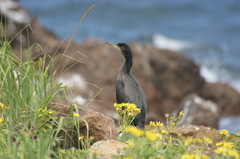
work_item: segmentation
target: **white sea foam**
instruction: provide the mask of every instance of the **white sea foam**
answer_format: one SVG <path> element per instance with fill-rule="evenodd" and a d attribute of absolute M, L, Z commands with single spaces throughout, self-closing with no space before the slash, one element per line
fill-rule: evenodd
<path fill-rule="evenodd" d="M 20 7 L 19 3 L 15 1 L 6 0 L 2 0 L 1 2 L 0 0 L 0 8 L 1 12 L 7 16 L 9 18 L 15 22 L 19 23 L 28 24 L 30 23 L 31 19 L 31 18 L 28 13 L 24 10 L 23 9 L 19 9 Z"/>
<path fill-rule="evenodd" d="M 174 50 L 175 51 L 180 51 L 188 49 L 192 49 L 198 46 L 196 45 L 198 44 L 188 41 L 184 40 L 180 40 L 172 38 L 159 34 L 154 34 L 156 35 L 153 35 L 152 39 L 154 46 L 158 47 L 158 48 Z"/>
<path fill-rule="evenodd" d="M 200 69 L 200 73 L 202 77 L 204 77 L 207 82 L 211 83 L 218 82 L 218 79 L 217 74 L 213 71 L 209 69 L 205 66 L 202 66 Z"/>
<path fill-rule="evenodd" d="M 62 76 L 59 80 L 59 83 L 62 83 L 64 86 L 68 86 L 70 88 L 74 88 L 84 91 L 88 88 L 87 87 L 85 79 L 79 74 L 72 74 L 74 75 L 70 75 L 63 77 Z M 76 95 L 72 97 L 72 101 L 75 102 L 79 103 L 77 104 L 82 104 L 86 103 L 86 99 L 79 95 Z"/>
<path fill-rule="evenodd" d="M 200 73 L 202 77 L 207 81 L 205 82 L 212 83 L 218 82 L 227 83 L 237 90 L 239 93 L 240 91 L 240 79 L 232 79 L 230 75 L 226 74 L 224 76 L 219 72 L 217 72 L 221 70 L 216 71 L 218 70 L 211 69 L 206 66 L 201 66 L 200 69 Z"/>
<path fill-rule="evenodd" d="M 66 85 L 66 86 L 74 88 L 75 87 L 82 89 L 86 89 L 87 86 L 84 78 L 79 74 L 75 74 L 71 75 L 68 75 L 70 76 L 60 78 L 59 81 L 61 83 L 64 85 Z"/>

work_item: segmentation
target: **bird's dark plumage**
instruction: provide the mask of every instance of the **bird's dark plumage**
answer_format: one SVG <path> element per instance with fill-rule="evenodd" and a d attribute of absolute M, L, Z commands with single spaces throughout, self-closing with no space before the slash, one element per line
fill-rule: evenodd
<path fill-rule="evenodd" d="M 121 52 L 125 59 L 125 60 L 119 71 L 116 84 L 116 95 L 117 103 L 132 103 L 136 104 L 139 109 L 140 107 L 141 113 L 137 115 L 132 124 L 142 129 L 144 129 L 146 115 L 147 107 L 145 96 L 141 87 L 134 76 L 132 75 L 131 75 L 130 71 L 132 66 L 132 62 L 133 58 L 132 57 L 132 53 L 131 49 L 127 44 L 123 43 L 119 43 L 115 45 L 111 44 Z"/>

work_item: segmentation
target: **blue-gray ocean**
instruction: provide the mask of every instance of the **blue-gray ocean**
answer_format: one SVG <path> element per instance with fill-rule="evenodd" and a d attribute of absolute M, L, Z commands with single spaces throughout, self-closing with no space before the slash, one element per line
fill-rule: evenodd
<path fill-rule="evenodd" d="M 21 4 L 34 16 L 38 18 L 45 27 L 54 32 L 62 39 L 71 37 L 84 13 L 94 4 L 96 4 L 95 8 L 87 16 L 81 26 L 75 38 L 76 41 L 80 42 L 87 38 L 96 39 L 112 42 L 137 42 L 150 43 L 157 47 L 181 51 L 196 62 L 200 66 L 203 77 L 209 82 L 225 82 L 230 84 L 240 92 L 240 0 L 203 0 L 199 1 L 193 0 L 180 0 L 176 1 L 158 0 L 91 0 L 43 0 L 39 1 L 35 0 L 20 0 Z M 230 118 L 225 118 L 220 121 L 220 129 L 225 128 L 229 129 L 233 133 L 240 131 L 240 117 L 232 117 Z"/>

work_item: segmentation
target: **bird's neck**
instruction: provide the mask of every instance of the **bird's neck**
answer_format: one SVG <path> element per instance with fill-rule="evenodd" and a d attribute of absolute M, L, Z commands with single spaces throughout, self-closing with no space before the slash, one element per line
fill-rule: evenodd
<path fill-rule="evenodd" d="M 121 67 L 121 72 L 128 73 L 129 75 L 132 65 L 132 57 L 130 58 L 125 59 L 125 60 L 122 66 Z"/>

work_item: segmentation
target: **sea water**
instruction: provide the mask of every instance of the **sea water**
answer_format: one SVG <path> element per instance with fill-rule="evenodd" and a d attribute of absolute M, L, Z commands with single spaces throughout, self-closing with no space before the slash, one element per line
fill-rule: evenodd
<path fill-rule="evenodd" d="M 221 0 L 217 1 L 201 0 L 202 1 L 190 0 L 169 1 L 161 0 L 96 0 L 91 1 L 87 0 L 20 0 L 21 4 L 28 9 L 31 14 L 39 19 L 44 26 L 55 33 L 58 37 L 62 39 L 71 37 L 81 18 L 92 4 L 96 4 L 95 8 L 90 12 L 81 25 L 79 30 L 75 38 L 76 41 L 80 42 L 87 38 L 96 39 L 107 41 L 114 43 L 121 42 L 139 42 L 152 44 L 156 47 L 169 49 L 182 52 L 195 61 L 199 65 L 202 76 L 209 82 L 223 82 L 228 83 L 240 92 L 240 0 Z M 226 127 L 226 123 L 233 126 L 232 133 L 240 129 L 240 120 L 237 116 L 236 118 L 223 118 L 220 123 L 220 128 Z M 227 128 L 231 130 L 231 126 Z"/>

